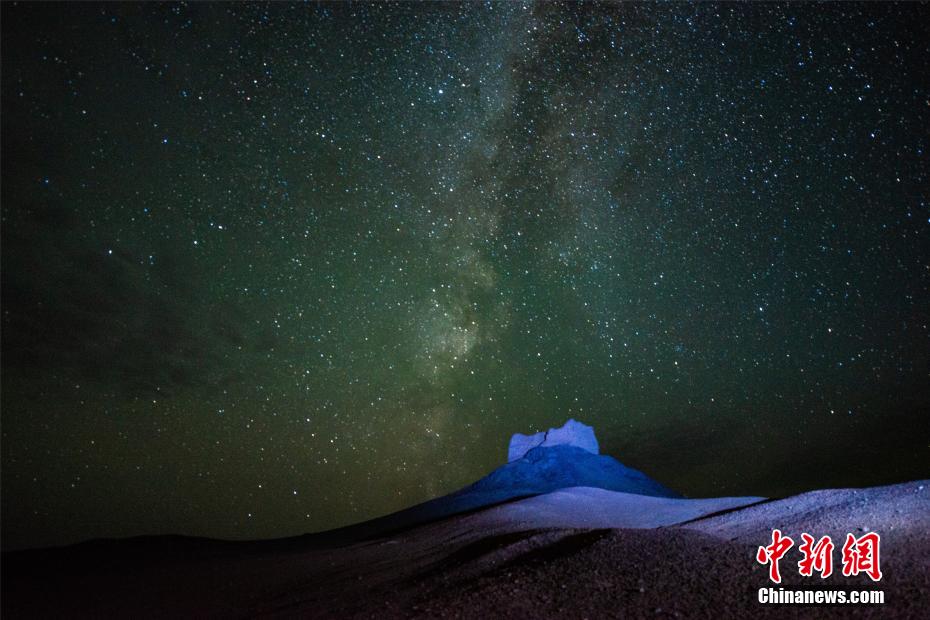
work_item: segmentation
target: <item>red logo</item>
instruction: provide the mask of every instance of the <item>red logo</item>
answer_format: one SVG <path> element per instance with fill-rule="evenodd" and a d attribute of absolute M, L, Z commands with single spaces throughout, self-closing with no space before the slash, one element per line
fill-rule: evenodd
<path fill-rule="evenodd" d="M 824 536 L 814 545 L 814 538 L 810 535 L 802 532 L 801 537 L 804 542 L 799 546 L 799 550 L 805 556 L 798 562 L 799 572 L 802 576 L 812 576 L 814 570 L 821 573 L 821 578 L 827 578 L 833 572 L 832 555 L 834 544 L 829 536 Z"/>
<path fill-rule="evenodd" d="M 874 581 L 878 581 L 883 577 L 880 568 L 879 553 L 880 537 L 878 533 L 870 532 L 857 539 L 852 533 L 848 534 L 842 549 L 843 563 L 842 572 L 844 576 L 858 575 L 861 571 L 865 573 Z"/>
<path fill-rule="evenodd" d="M 858 538 L 848 533 L 842 549 L 842 574 L 847 577 L 864 573 L 874 581 L 880 581 L 882 577 L 880 566 L 880 537 L 878 533 L 870 532 Z M 824 536 L 815 542 L 814 537 L 807 533 L 801 533 L 802 543 L 797 547 L 803 558 L 797 563 L 800 576 L 811 577 L 815 571 L 820 573 L 820 578 L 828 578 L 833 572 L 833 551 L 835 547 L 830 536 Z M 771 545 L 757 547 L 756 561 L 763 565 L 769 565 L 769 578 L 775 583 L 781 583 L 779 562 L 794 545 L 793 539 L 785 535 L 778 529 L 773 529 Z"/>
<path fill-rule="evenodd" d="M 759 547 L 756 558 L 759 563 L 764 565 L 770 562 L 770 579 L 776 583 L 780 583 L 781 579 L 778 562 L 793 545 L 794 541 L 789 537 L 783 537 L 780 530 L 774 529 L 772 533 L 772 541 L 771 545 L 764 547 Z"/>

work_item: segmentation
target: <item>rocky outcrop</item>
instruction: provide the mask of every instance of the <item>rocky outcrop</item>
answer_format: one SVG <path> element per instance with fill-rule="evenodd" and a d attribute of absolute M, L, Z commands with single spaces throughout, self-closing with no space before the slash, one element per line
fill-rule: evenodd
<path fill-rule="evenodd" d="M 599 454 L 599 447 L 593 428 L 570 418 L 561 428 L 551 428 L 547 431 L 537 433 L 533 435 L 525 435 L 521 433 L 514 434 L 511 438 L 508 451 L 508 462 L 512 462 L 522 458 L 531 450 L 538 447 L 550 447 L 558 445 L 564 445 L 575 446 L 593 454 Z"/>

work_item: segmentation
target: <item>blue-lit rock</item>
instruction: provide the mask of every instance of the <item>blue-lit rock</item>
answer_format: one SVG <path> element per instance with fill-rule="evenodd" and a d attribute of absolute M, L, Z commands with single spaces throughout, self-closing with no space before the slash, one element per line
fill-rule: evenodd
<path fill-rule="evenodd" d="M 594 454 L 599 454 L 599 447 L 593 428 L 570 418 L 561 428 L 551 428 L 547 431 L 537 433 L 533 435 L 526 435 L 519 433 L 514 434 L 511 438 L 508 451 L 508 462 L 512 462 L 521 458 L 534 448 L 539 447 L 550 447 L 558 445 L 571 445 L 585 450 Z"/>

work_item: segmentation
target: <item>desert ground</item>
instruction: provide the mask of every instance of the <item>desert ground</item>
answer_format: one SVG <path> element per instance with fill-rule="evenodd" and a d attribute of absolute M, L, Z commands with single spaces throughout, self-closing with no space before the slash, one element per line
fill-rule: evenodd
<path fill-rule="evenodd" d="M 154 537 L 85 543 L 66 548 L 6 553 L 3 558 L 3 618 L 69 617 L 348 618 L 422 617 L 493 618 L 651 618 L 656 617 L 921 618 L 930 600 L 930 482 L 920 481 L 883 487 L 816 491 L 773 501 L 757 498 L 680 499 L 644 496 L 579 486 L 506 503 L 353 542 L 323 534 L 269 541 L 229 542 L 179 537 Z M 874 584 L 867 576 L 841 576 L 839 543 L 834 554 L 836 573 L 827 579 L 798 576 L 795 548 L 780 562 L 785 587 L 806 586 L 846 589 L 883 589 L 884 605 L 830 606 L 763 605 L 757 602 L 757 588 L 771 586 L 767 568 L 754 560 L 758 546 L 770 543 L 774 526 L 799 541 L 801 531 L 842 541 L 846 533 L 880 532 L 882 580 Z"/>

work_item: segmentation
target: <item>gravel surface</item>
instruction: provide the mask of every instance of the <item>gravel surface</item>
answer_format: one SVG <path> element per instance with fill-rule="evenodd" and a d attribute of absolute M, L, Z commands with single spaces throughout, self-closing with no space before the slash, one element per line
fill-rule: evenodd
<path fill-rule="evenodd" d="M 784 618 L 926 618 L 930 599 L 930 491 L 925 481 L 886 487 L 818 491 L 780 500 L 753 503 L 759 498 L 723 498 L 716 500 L 677 500 L 606 495 L 587 489 L 571 489 L 440 521 L 385 538 L 329 549 L 320 536 L 265 542 L 235 543 L 171 537 L 102 541 L 61 549 L 3 554 L 3 618 L 70 617 L 212 617 L 376 618 L 397 617 L 514 618 L 566 617 L 571 618 L 710 618 L 769 617 Z M 884 590 L 886 604 L 855 606 L 763 606 L 757 602 L 757 589 L 770 586 L 767 569 L 754 560 L 757 547 L 769 543 L 774 526 L 798 540 L 800 532 L 834 536 L 834 575 L 825 580 L 798 576 L 796 547 L 781 562 L 785 588 L 795 586 Z M 841 542 L 848 531 L 860 535 L 868 530 L 881 533 L 882 582 L 875 584 L 867 576 L 843 577 L 840 573 Z M 580 522 L 606 524 L 626 527 L 576 527 Z M 706 502 L 693 518 L 697 504 L 666 504 L 666 502 Z M 630 519 L 651 526 L 632 529 Z M 618 521 L 609 522 L 610 506 Z"/>

